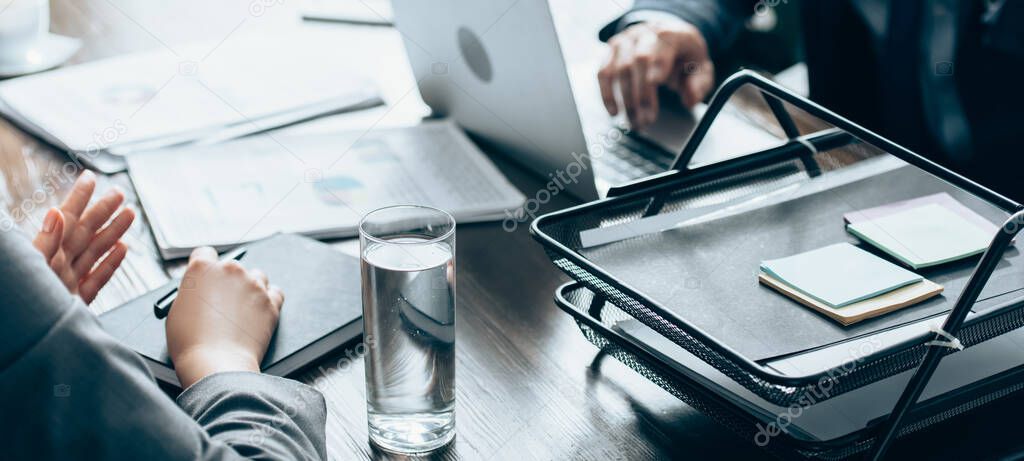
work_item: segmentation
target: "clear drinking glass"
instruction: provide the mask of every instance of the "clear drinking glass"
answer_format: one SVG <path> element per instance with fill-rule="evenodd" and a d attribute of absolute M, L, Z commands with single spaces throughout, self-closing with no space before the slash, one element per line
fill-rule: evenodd
<path fill-rule="evenodd" d="M 454 437 L 455 367 L 455 220 L 445 211 L 423 206 L 394 206 L 376 210 L 364 216 L 360 224 L 362 296 L 364 329 L 368 345 L 365 363 L 369 438 L 384 450 L 402 453 L 421 453 L 444 446 Z"/>

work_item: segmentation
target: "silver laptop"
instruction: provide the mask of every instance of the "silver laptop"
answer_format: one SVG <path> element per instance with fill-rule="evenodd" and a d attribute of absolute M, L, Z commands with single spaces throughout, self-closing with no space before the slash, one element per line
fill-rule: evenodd
<path fill-rule="evenodd" d="M 546 0 L 498 0 L 485 2 L 468 0 L 392 0 L 396 26 L 403 37 L 408 55 L 424 101 L 439 115 L 451 117 L 466 130 L 512 155 L 521 163 L 549 180 L 546 188 L 553 193 L 565 190 L 582 199 L 592 199 L 604 194 L 608 187 L 664 171 L 670 166 L 695 124 L 693 117 L 676 103 L 676 110 L 664 110 L 650 132 L 663 134 L 657 138 L 632 133 L 605 114 L 599 99 L 577 105 L 549 5 Z M 587 75 L 578 80 L 596 83 L 596 75 Z M 587 107 L 582 115 L 578 107 Z"/>

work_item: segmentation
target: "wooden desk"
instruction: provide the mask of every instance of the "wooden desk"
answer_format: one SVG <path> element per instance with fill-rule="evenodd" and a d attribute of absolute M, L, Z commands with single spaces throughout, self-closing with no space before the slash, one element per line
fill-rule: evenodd
<path fill-rule="evenodd" d="M 596 351 L 579 333 L 574 323 L 551 303 L 554 290 L 565 279 L 530 238 L 524 225 L 509 234 L 499 224 L 465 225 L 458 230 L 458 331 L 457 438 L 455 444 L 433 457 L 449 459 L 759 459 L 765 456 L 749 441 L 742 440 L 615 361 L 607 360 L 591 367 Z M 291 2 L 252 0 L 198 1 L 52 0 L 54 32 L 84 38 L 85 47 L 73 60 L 80 62 L 125 52 L 200 40 L 216 40 L 251 29 L 270 28 L 296 20 Z M 26 209 L 28 218 L 18 223 L 24 230 L 34 232 L 45 209 L 61 201 L 72 179 L 58 174 L 69 159 L 0 119 L 0 169 L 6 182 L 0 192 L 8 210 Z M 1024 404 L 1019 397 L 938 427 L 898 444 L 891 457 L 950 458 L 1006 455 L 1022 448 L 1016 425 L 984 422 L 1015 421 Z M 332 459 L 392 457 L 373 450 L 367 441 L 362 360 L 347 361 L 345 353 L 327 358 L 299 378 L 323 391 L 328 402 L 327 448 Z M 140 217 L 127 239 L 132 248 L 128 261 L 92 307 L 99 313 L 162 283 L 180 264 L 163 265 L 157 257 L 144 217 Z M 600 52 L 594 41 L 596 26 L 623 8 L 616 0 L 599 0 L 582 6 L 573 0 L 555 0 L 557 22 L 572 29 L 562 39 Z M 399 76 L 383 80 L 385 97 L 391 102 L 405 99 L 411 90 L 402 54 L 381 55 L 381 73 Z M 544 186 L 540 181 L 499 156 L 492 156 L 514 183 L 529 196 Z M 321 24 L 352 30 L 393 43 L 398 37 L 389 29 Z M 124 174 L 101 178 L 100 190 L 118 184 L 134 204 L 131 184 Z M 940 451 L 935 440 L 963 439 L 958 449 Z M 572 203 L 563 194 L 544 206 L 545 211 Z M 253 4 L 265 5 L 260 15 L 252 15 Z M 372 48 L 370 40 L 350 45 Z M 49 183 L 56 192 L 39 194 Z"/>

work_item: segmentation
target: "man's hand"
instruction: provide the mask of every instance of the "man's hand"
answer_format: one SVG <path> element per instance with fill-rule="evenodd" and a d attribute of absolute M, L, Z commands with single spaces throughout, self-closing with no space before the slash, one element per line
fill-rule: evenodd
<path fill-rule="evenodd" d="M 227 371 L 257 371 L 277 325 L 284 295 L 279 288 L 268 284 L 267 276 L 257 269 L 247 270 L 235 261 L 218 262 L 216 253 L 212 248 L 202 247 L 193 251 L 186 271 L 166 322 L 167 347 L 181 385 L 186 388 L 209 374 Z"/>
<path fill-rule="evenodd" d="M 135 215 L 131 209 L 123 209 L 110 219 L 124 202 L 124 193 L 114 188 L 90 206 L 88 205 L 95 188 L 95 175 L 86 170 L 76 181 L 70 193 L 60 208 L 51 208 L 45 216 L 42 228 L 33 241 L 34 246 L 42 253 L 52 269 L 72 294 L 77 294 L 87 303 L 91 303 L 101 288 L 108 282 L 127 254 L 127 246 L 119 239 L 126 233 L 134 219 Z"/>
<path fill-rule="evenodd" d="M 659 110 L 657 92 L 658 86 L 666 86 L 679 94 L 685 107 L 691 107 L 701 101 L 713 87 L 714 73 L 705 40 L 697 28 L 681 19 L 644 22 L 631 25 L 609 39 L 610 53 L 607 61 L 598 74 L 602 97 L 607 110 L 612 116 L 619 113 L 619 103 L 616 99 L 616 89 L 631 125 L 635 129 L 643 128 L 656 120 Z"/>

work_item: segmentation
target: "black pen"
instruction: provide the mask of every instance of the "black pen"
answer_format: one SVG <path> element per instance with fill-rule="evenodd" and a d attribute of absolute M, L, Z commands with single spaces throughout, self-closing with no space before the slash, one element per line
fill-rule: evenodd
<path fill-rule="evenodd" d="M 177 297 L 179 289 L 180 288 L 176 287 L 160 298 L 154 305 L 154 313 L 157 319 L 164 319 L 168 314 L 173 303 Z M 240 247 L 223 255 L 221 261 L 232 259 L 239 262 L 245 255 L 248 250 L 244 247 Z"/>

